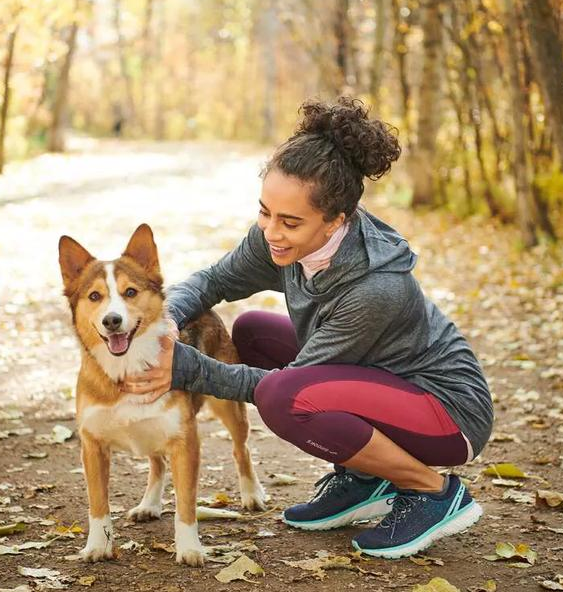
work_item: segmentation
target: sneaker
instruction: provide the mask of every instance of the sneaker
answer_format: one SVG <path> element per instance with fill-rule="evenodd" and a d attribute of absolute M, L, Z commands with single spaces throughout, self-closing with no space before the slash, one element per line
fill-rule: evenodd
<path fill-rule="evenodd" d="M 315 483 L 315 487 L 320 487 L 310 502 L 296 505 L 285 510 L 283 514 L 283 521 L 289 525 L 306 530 L 327 530 L 347 525 L 355 521 L 379 517 L 389 512 L 396 493 L 395 486 L 388 481 L 375 477 L 371 479 L 362 479 L 351 473 L 346 472 L 345 467 L 335 466 L 335 471 L 328 474 Z"/>
<path fill-rule="evenodd" d="M 352 540 L 354 548 L 370 556 L 394 559 L 413 555 L 425 549 L 438 539 L 461 532 L 477 522 L 483 513 L 481 506 L 473 500 L 466 488 L 457 476 L 450 475 L 447 491 L 441 494 L 403 490 L 398 490 L 392 511 L 374 528 L 365 531 Z"/>

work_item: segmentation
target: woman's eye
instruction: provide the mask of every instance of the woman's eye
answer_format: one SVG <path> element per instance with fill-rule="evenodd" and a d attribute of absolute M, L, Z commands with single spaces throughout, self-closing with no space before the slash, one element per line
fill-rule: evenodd
<path fill-rule="evenodd" d="M 125 294 L 126 297 L 131 298 L 135 297 L 137 294 L 138 293 L 136 289 L 130 287 L 126 289 Z"/>
<path fill-rule="evenodd" d="M 289 229 L 295 229 L 299 227 L 297 225 L 293 225 L 286 222 L 285 221 L 284 226 Z"/>
<path fill-rule="evenodd" d="M 89 300 L 90 300 L 93 302 L 99 301 L 101 298 L 100 292 L 94 291 L 88 295 Z"/>

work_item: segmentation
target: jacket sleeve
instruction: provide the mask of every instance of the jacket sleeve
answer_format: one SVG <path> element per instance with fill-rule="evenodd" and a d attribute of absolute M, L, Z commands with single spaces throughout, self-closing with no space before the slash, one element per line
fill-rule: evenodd
<path fill-rule="evenodd" d="M 193 347 L 176 341 L 174 349 L 172 376 L 172 389 L 212 395 L 221 399 L 254 403 L 254 390 L 261 379 L 272 371 L 251 367 L 244 364 L 228 364 L 214 359 L 202 353 Z"/>
<path fill-rule="evenodd" d="M 186 280 L 170 287 L 167 292 L 167 310 L 180 329 L 190 320 L 198 317 L 203 311 L 211 309 L 214 305 L 224 300 L 229 302 L 245 298 L 260 291 L 266 290 L 283 291 L 279 270 L 272 260 L 261 230 L 254 224 L 247 235 L 237 247 L 223 257 L 215 264 L 193 274 Z"/>

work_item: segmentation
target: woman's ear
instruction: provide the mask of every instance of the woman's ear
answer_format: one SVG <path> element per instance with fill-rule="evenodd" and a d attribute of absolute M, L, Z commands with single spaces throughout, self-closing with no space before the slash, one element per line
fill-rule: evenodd
<path fill-rule="evenodd" d="M 343 225 L 346 219 L 346 215 L 342 212 L 329 223 L 326 232 L 326 236 L 330 237 Z"/>

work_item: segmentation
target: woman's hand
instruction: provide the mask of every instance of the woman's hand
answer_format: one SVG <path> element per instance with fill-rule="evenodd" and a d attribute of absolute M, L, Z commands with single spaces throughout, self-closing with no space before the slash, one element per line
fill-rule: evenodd
<path fill-rule="evenodd" d="M 160 338 L 161 351 L 156 365 L 151 367 L 141 374 L 126 376 L 120 386 L 121 392 L 140 396 L 132 397 L 136 403 L 145 404 L 155 402 L 159 397 L 171 390 L 172 374 L 172 364 L 173 360 L 174 344 L 179 336 L 178 328 L 173 321 L 169 321 L 169 333 Z"/>

